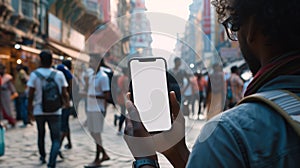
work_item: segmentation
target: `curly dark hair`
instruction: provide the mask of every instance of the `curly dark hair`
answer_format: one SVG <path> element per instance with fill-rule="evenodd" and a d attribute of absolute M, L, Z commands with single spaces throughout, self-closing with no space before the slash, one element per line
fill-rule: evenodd
<path fill-rule="evenodd" d="M 212 3 L 216 8 L 216 11 L 218 15 L 218 21 L 221 22 L 227 17 L 230 16 L 233 18 L 232 23 L 236 26 L 241 26 L 245 20 L 252 16 L 255 20 L 262 28 L 263 33 L 269 38 L 270 43 L 275 42 L 280 44 L 287 49 L 299 49 L 300 36 L 300 0 L 288 0 L 284 1 L 280 0 L 213 0 Z"/>

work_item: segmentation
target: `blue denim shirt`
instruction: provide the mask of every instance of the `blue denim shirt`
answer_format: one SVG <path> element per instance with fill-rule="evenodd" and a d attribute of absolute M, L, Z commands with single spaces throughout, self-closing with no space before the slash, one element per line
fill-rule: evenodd
<path fill-rule="evenodd" d="M 188 161 L 187 167 L 193 168 L 200 167 L 228 167 L 230 168 L 241 167 L 300 167 L 300 138 L 290 126 L 285 121 L 279 114 L 266 105 L 259 103 L 244 103 L 215 117 L 204 126 L 194 146 Z M 265 84 L 258 92 L 267 91 L 277 89 L 285 89 L 293 92 L 300 96 L 300 76 L 280 76 Z"/>

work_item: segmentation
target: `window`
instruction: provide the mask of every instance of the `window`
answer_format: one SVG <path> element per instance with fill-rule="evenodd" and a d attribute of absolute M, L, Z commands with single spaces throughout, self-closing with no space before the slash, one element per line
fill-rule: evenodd
<path fill-rule="evenodd" d="M 46 33 L 47 28 L 46 21 L 47 17 L 46 19 L 46 6 L 47 4 L 42 2 L 41 4 L 40 2 L 40 5 L 37 9 L 37 13 L 39 20 L 40 24 L 40 28 L 39 26 L 40 30 L 39 30 L 40 32 L 39 33 L 43 35 L 47 34 Z"/>
<path fill-rule="evenodd" d="M 22 12 L 24 15 L 25 16 L 32 18 L 33 18 L 35 13 L 36 13 L 36 8 L 34 8 L 34 2 L 29 0 L 22 0 Z"/>
<path fill-rule="evenodd" d="M 19 6 L 20 1 L 18 0 L 12 0 L 11 4 L 13 8 L 15 11 L 15 13 L 20 13 L 20 4 Z"/>

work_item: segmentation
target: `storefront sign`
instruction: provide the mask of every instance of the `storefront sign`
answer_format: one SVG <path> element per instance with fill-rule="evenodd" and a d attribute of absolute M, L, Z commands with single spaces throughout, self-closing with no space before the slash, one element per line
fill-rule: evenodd
<path fill-rule="evenodd" d="M 61 41 L 62 35 L 62 24 L 61 20 L 57 18 L 57 17 L 50 13 L 49 14 L 48 18 L 49 22 L 49 28 L 48 33 L 50 38 L 55 40 L 57 41 Z"/>
<path fill-rule="evenodd" d="M 221 48 L 220 50 L 220 54 L 222 58 L 228 59 L 233 58 L 239 58 L 240 54 L 239 56 L 239 49 L 237 48 Z"/>
<path fill-rule="evenodd" d="M 63 27 L 62 42 L 63 43 L 74 48 L 79 49 L 77 50 L 82 50 L 84 48 L 85 44 L 85 38 L 82 34 L 75 30 L 65 23 L 63 23 Z"/>

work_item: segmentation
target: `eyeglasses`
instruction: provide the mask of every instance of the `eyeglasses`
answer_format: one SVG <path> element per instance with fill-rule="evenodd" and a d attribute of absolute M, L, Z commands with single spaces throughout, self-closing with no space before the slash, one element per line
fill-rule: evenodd
<path fill-rule="evenodd" d="M 224 27 L 226 31 L 226 33 L 229 39 L 233 41 L 238 41 L 238 38 L 237 33 L 240 27 L 236 25 L 235 25 L 232 23 L 233 21 L 231 16 L 229 17 L 224 21 L 221 23 Z"/>

